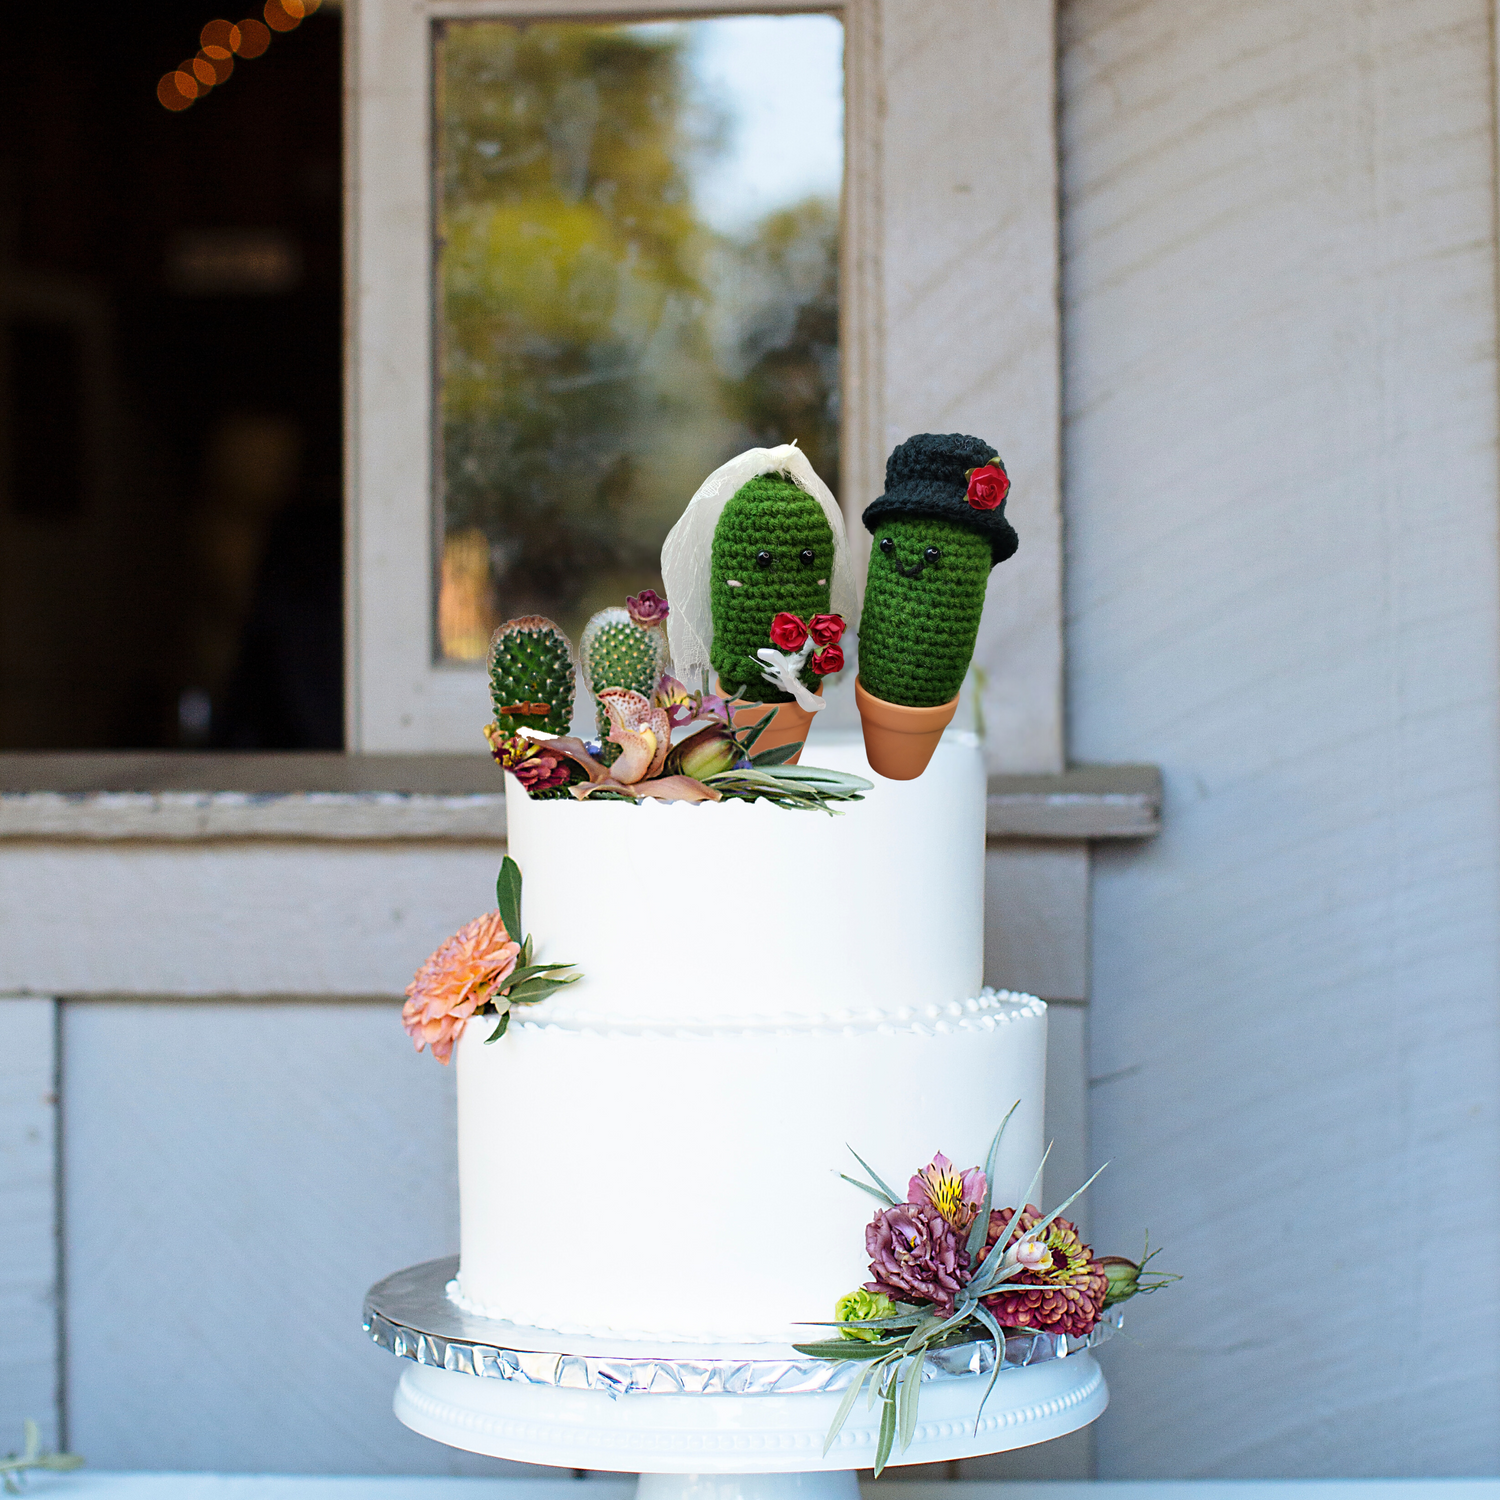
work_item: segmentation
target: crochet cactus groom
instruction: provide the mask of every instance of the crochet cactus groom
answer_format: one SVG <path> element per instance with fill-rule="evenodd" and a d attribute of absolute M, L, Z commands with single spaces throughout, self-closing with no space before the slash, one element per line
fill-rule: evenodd
<path fill-rule="evenodd" d="M 864 510 L 863 523 L 873 535 L 859 645 L 859 680 L 866 692 L 891 704 L 925 708 L 946 704 L 957 696 L 973 654 L 989 572 L 1016 551 L 1019 539 L 1004 514 L 1010 479 L 993 447 L 982 439 L 960 434 L 919 434 L 899 445 L 887 460 L 885 493 Z"/>

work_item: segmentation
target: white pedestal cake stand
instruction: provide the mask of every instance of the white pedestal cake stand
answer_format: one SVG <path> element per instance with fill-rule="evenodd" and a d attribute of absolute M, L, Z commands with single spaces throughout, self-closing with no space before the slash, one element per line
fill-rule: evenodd
<path fill-rule="evenodd" d="M 873 1465 L 880 1415 L 861 1395 L 826 1457 L 825 1434 L 857 1365 L 805 1357 L 787 1345 L 648 1343 L 566 1336 L 466 1314 L 445 1295 L 458 1264 L 456 1257 L 421 1264 L 383 1279 L 367 1293 L 363 1325 L 377 1344 L 414 1363 L 403 1372 L 393 1405 L 406 1426 L 446 1445 L 514 1461 L 641 1474 L 639 1500 L 858 1500 L 854 1470 Z M 1102 1372 L 1087 1350 L 1112 1331 L 1102 1323 L 1086 1341 L 1042 1334 L 1007 1339 L 1004 1367 L 979 1412 L 993 1369 L 993 1345 L 976 1343 L 940 1351 L 925 1362 L 917 1433 L 907 1449 L 892 1451 L 891 1466 L 954 1460 L 1014 1449 L 1062 1436 L 1091 1422 L 1104 1411 L 1109 1396 Z"/>

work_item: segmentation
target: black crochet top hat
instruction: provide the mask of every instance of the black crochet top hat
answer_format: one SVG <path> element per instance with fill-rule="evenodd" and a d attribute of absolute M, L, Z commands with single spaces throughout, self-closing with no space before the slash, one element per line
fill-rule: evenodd
<path fill-rule="evenodd" d="M 993 565 L 1006 560 L 1018 549 L 1018 536 L 1005 516 L 1005 497 L 1010 483 L 994 447 L 980 438 L 961 434 L 918 434 L 894 448 L 887 461 L 885 493 L 866 508 L 861 519 L 872 534 L 884 518 L 905 515 L 928 515 L 960 524 L 985 536 L 991 544 Z M 981 475 L 971 487 L 968 472 L 989 466 L 999 472 L 999 482 Z"/>

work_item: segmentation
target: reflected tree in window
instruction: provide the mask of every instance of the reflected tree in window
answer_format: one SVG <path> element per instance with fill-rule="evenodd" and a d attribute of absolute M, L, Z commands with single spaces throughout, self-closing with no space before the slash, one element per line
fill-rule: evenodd
<path fill-rule="evenodd" d="M 437 44 L 439 496 L 442 538 L 437 626 L 440 655 L 461 659 L 482 656 L 495 623 L 519 613 L 547 613 L 575 632 L 593 609 L 659 583 L 659 547 L 704 474 L 744 445 L 798 439 L 833 484 L 837 465 L 837 200 L 816 195 L 727 227 L 707 220 L 694 189 L 722 157 L 737 121 L 694 77 L 695 32 L 724 22 L 618 26 L 484 22 L 448 23 Z"/>

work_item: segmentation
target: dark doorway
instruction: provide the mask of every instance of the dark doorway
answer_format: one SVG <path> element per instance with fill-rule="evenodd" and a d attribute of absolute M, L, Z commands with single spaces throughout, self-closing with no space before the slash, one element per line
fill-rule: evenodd
<path fill-rule="evenodd" d="M 158 84 L 198 54 L 207 23 L 242 20 L 208 0 L 164 0 L 146 7 L 73 0 L 66 6 L 13 6 L 0 55 L 0 749 L 199 748 L 338 748 L 342 746 L 341 461 L 341 17 L 333 4 L 272 0 L 261 53 L 203 62 L 201 71 L 220 80 L 186 107 Z"/>

